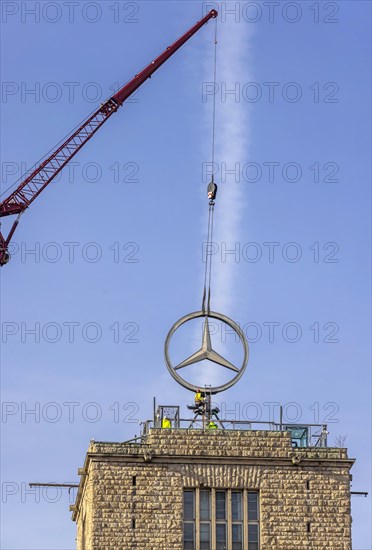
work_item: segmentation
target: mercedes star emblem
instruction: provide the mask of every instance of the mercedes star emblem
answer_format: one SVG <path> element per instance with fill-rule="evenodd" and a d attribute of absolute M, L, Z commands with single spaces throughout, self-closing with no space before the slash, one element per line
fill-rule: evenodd
<path fill-rule="evenodd" d="M 222 385 L 210 388 L 211 393 L 215 394 L 231 387 L 240 379 L 244 372 L 247 365 L 249 354 L 248 344 L 244 333 L 236 323 L 225 315 L 215 312 L 198 311 L 186 315 L 180 319 L 173 325 L 168 334 L 165 343 L 165 359 L 168 370 L 174 379 L 184 387 L 192 391 L 197 392 L 198 386 L 190 383 L 183 379 L 178 373 L 179 370 L 193 364 L 198 363 L 204 360 L 208 360 L 237 374 L 228 382 Z M 204 325 L 202 343 L 201 348 L 190 356 L 174 367 L 170 359 L 169 350 L 170 342 L 175 332 L 184 324 L 196 318 L 205 318 Z M 208 318 L 216 319 L 221 321 L 229 326 L 238 336 L 242 345 L 244 354 L 242 364 L 239 368 L 215 351 L 212 346 Z"/>

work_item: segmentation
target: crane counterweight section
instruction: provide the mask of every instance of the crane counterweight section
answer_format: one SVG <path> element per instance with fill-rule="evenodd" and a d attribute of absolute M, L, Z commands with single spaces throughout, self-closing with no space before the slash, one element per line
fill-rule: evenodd
<path fill-rule="evenodd" d="M 18 214 L 18 218 L 13 224 L 6 239 L 0 231 L 0 266 L 5 265 L 9 260 L 8 246 L 19 221 L 19 217 L 56 176 L 106 121 L 154 72 L 202 27 L 211 19 L 217 17 L 217 11 L 213 9 L 192 27 L 170 46 L 169 46 L 109 99 L 104 103 L 90 116 L 46 159 L 30 174 L 26 177 L 10 195 L 0 203 L 0 217 Z"/>

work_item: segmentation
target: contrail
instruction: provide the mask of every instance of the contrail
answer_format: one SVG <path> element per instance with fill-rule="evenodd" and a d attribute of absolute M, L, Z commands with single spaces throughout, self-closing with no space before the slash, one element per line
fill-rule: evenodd
<path fill-rule="evenodd" d="M 221 262 L 221 243 L 225 243 L 226 249 L 234 249 L 236 243 L 241 241 L 242 231 L 242 220 L 247 208 L 246 186 L 242 186 L 241 175 L 238 171 L 236 182 L 234 174 L 226 176 L 226 181 L 221 181 L 221 166 L 223 162 L 227 170 L 234 170 L 237 164 L 240 168 L 248 160 L 250 139 L 250 119 L 249 104 L 245 102 L 240 94 L 243 84 L 252 80 L 249 73 L 252 30 L 244 21 L 218 23 L 217 68 L 216 122 L 215 145 L 215 161 L 218 170 L 215 175 L 215 182 L 219 185 L 215 211 L 215 226 L 213 239 L 220 249 L 213 257 L 211 307 L 215 310 L 229 314 L 233 310 L 239 295 L 237 291 L 239 268 L 232 255 L 228 255 L 225 262 Z M 208 67 L 205 67 L 206 80 L 211 81 L 211 64 L 209 59 Z M 211 127 L 211 107 L 207 113 Z M 212 106 L 212 96 L 208 96 L 208 103 Z M 235 89 L 235 93 L 224 93 Z"/>
<path fill-rule="evenodd" d="M 249 72 L 252 31 L 244 22 L 228 21 L 224 23 L 218 22 L 217 40 L 216 109 L 215 134 L 215 174 L 214 179 L 218 186 L 218 191 L 215 210 L 215 219 L 213 241 L 219 250 L 212 256 L 211 309 L 233 317 L 240 302 L 237 288 L 241 288 L 242 283 L 239 279 L 239 264 L 235 262 L 233 255 L 228 255 L 224 262 L 221 253 L 221 246 L 225 246 L 228 250 L 234 249 L 236 244 L 242 240 L 242 222 L 247 209 L 246 186 L 242 185 L 240 169 L 249 158 L 250 132 L 250 118 L 249 105 L 240 94 L 245 83 L 252 80 Z M 213 101 L 213 94 L 206 94 L 202 99 L 207 105 L 204 122 L 203 135 L 207 136 L 204 157 L 207 163 L 211 162 L 211 144 Z M 210 37 L 208 37 L 209 54 L 205 62 L 203 92 L 213 90 L 213 57 L 210 46 Z M 222 383 L 221 374 L 218 369 L 209 373 L 209 383 L 213 385 Z M 226 175 L 225 182 L 221 172 L 222 163 L 229 171 L 238 167 L 238 174 Z M 220 350 L 221 340 L 217 335 L 212 338 L 216 351 Z M 206 240 L 205 217 L 202 222 L 203 239 Z M 201 330 L 195 337 L 196 341 L 201 342 Z M 234 89 L 236 93 L 225 93 Z M 204 180 L 204 194 L 207 184 Z"/>

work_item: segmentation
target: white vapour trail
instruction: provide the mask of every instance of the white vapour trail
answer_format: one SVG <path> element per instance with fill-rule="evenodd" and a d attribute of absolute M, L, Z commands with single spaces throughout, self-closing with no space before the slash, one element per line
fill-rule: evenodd
<path fill-rule="evenodd" d="M 215 211 L 215 221 L 213 241 L 218 245 L 220 251 L 223 242 L 229 250 L 243 239 L 242 223 L 246 210 L 246 187 L 241 180 L 236 182 L 234 175 L 227 176 L 225 181 L 221 181 L 221 168 L 222 164 L 231 170 L 249 160 L 250 121 L 249 104 L 243 99 L 241 92 L 244 84 L 252 79 L 249 73 L 252 30 L 244 21 L 227 20 L 226 22 L 218 22 L 217 75 L 215 147 L 215 162 L 218 168 L 215 174 L 215 182 L 219 185 Z M 229 256 L 226 262 L 221 261 L 221 252 L 213 255 L 211 309 L 223 313 L 236 320 L 236 306 L 240 304 L 238 288 L 243 284 L 239 274 L 241 264 L 237 263 Z M 203 139 L 203 163 L 211 163 L 211 141 L 213 96 L 205 95 L 213 83 L 213 60 L 214 54 L 211 47 L 211 37 L 214 33 L 206 31 L 204 41 L 206 56 L 203 62 L 203 98 L 205 115 L 201 135 Z M 201 344 L 202 336 L 202 324 L 190 334 L 191 348 L 190 354 L 196 351 Z M 221 378 L 221 368 L 217 366 L 208 372 L 208 384 L 217 385 L 226 381 Z M 227 350 L 222 349 L 222 339 L 212 334 L 212 344 L 214 349 L 222 354 Z M 201 234 L 206 240 L 206 210 L 202 209 Z M 208 182 L 204 181 L 202 188 L 202 202 L 206 205 L 206 188 Z M 196 67 L 200 66 L 200 51 L 198 57 L 189 70 L 199 72 Z M 200 282 L 204 281 L 204 262 L 200 274 Z M 179 371 L 180 375 L 188 379 L 187 367 L 184 371 Z M 197 301 L 201 298 L 199 286 L 196 292 Z M 228 90 L 235 90 L 235 93 L 227 93 Z"/>
<path fill-rule="evenodd" d="M 234 255 L 228 255 L 225 262 L 220 252 L 223 246 L 230 250 L 235 248 L 235 244 L 241 242 L 243 235 L 243 218 L 246 214 L 247 205 L 246 192 L 247 187 L 243 185 L 239 169 L 249 160 L 250 126 L 250 117 L 249 104 L 243 98 L 241 94 L 244 84 L 252 80 L 249 69 L 252 29 L 242 21 L 238 23 L 233 20 L 222 23 L 218 22 L 217 68 L 216 81 L 217 85 L 216 100 L 215 153 L 215 181 L 218 186 L 218 191 L 215 210 L 215 220 L 213 240 L 219 251 L 212 257 L 211 309 L 223 313 L 236 320 L 237 307 L 240 302 L 238 289 L 244 284 L 238 272 L 241 263 L 234 262 Z M 205 61 L 203 90 L 212 90 L 213 60 L 211 53 Z M 205 120 L 204 135 L 210 136 L 212 124 L 212 109 L 213 99 L 212 95 L 205 95 L 204 100 L 207 106 Z M 208 384 L 217 385 L 224 382 L 220 367 L 210 371 Z M 212 337 L 214 349 L 224 354 L 221 338 L 217 335 Z M 236 182 L 235 175 L 227 175 L 223 182 L 223 165 L 228 170 L 238 170 Z M 206 163 L 211 161 L 211 147 L 205 150 Z M 197 342 L 201 340 L 200 331 L 196 337 Z M 205 217 L 202 224 L 205 231 Z M 208 145 L 212 142 L 207 138 Z"/>
<path fill-rule="evenodd" d="M 215 310 L 231 315 L 237 302 L 239 294 L 237 290 L 240 264 L 235 262 L 233 255 L 228 255 L 225 262 L 221 261 L 221 247 L 226 245 L 226 249 L 234 249 L 236 243 L 241 241 L 243 217 L 246 213 L 247 204 L 246 191 L 247 187 L 243 185 L 239 170 L 249 158 L 250 128 L 250 118 L 249 105 L 243 98 L 241 94 L 244 84 L 252 80 L 249 73 L 252 29 L 243 22 L 227 21 L 218 23 L 217 68 L 217 77 L 218 91 L 216 97 L 216 136 L 215 159 L 218 169 L 215 180 L 219 187 L 218 191 L 215 214 L 215 225 L 213 241 L 217 243 L 220 251 L 213 256 L 211 307 Z M 238 167 L 237 182 L 234 175 L 227 175 L 225 183 L 221 180 L 223 162 L 228 170 L 233 170 Z M 211 69 L 210 65 L 206 69 L 210 80 Z M 212 98 L 208 96 L 208 102 L 212 103 Z M 235 93 L 227 93 L 233 89 Z"/>

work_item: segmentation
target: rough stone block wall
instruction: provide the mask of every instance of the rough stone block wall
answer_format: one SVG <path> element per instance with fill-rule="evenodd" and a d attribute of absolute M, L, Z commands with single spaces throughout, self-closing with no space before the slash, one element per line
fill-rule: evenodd
<path fill-rule="evenodd" d="M 249 431 L 236 432 L 232 431 L 168 430 L 152 429 L 144 445 L 112 443 L 91 443 L 85 463 L 85 475 L 80 484 L 74 516 L 78 527 L 78 550 L 130 549 L 147 550 L 183 550 L 183 489 L 197 487 L 259 490 L 260 510 L 260 550 L 325 549 L 351 550 L 351 530 L 349 470 L 353 461 L 348 459 L 345 449 L 320 448 L 292 449 L 290 435 L 285 432 Z M 307 532 L 307 522 L 311 522 L 311 533 Z"/>

